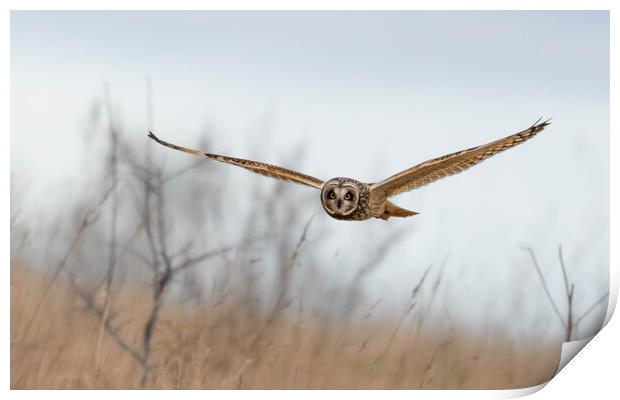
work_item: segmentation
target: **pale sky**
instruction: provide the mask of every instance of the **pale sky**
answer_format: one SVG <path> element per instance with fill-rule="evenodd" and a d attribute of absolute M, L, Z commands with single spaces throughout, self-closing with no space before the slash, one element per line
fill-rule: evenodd
<path fill-rule="evenodd" d="M 84 140 L 93 140 L 97 133 L 85 132 L 93 105 L 102 95 L 103 82 L 108 82 L 116 116 L 136 142 L 146 140 L 145 80 L 149 76 L 153 84 L 154 130 L 162 137 L 180 144 L 195 144 L 208 129 L 214 152 L 278 163 L 300 145 L 306 150 L 303 162 L 284 165 L 324 179 L 345 175 L 364 181 L 374 182 L 432 157 L 491 141 L 525 128 L 541 117 L 553 117 L 552 124 L 538 137 L 461 174 L 395 198 L 394 203 L 422 213 L 414 218 L 353 224 L 331 220 L 322 212 L 317 192 L 298 187 L 316 200 L 315 208 L 299 210 L 307 217 L 315 213 L 318 226 L 332 238 L 320 251 L 354 259 L 356 249 L 370 237 L 403 228 L 412 232 L 370 279 L 371 298 L 389 292 L 404 300 L 427 264 L 439 264 L 448 253 L 452 312 L 479 322 L 491 313 L 498 320 L 526 293 L 524 326 L 536 325 L 550 309 L 521 244 L 535 247 L 542 266 L 553 277 L 557 272 L 557 245 L 562 244 L 571 276 L 577 283 L 577 300 L 586 307 L 606 290 L 609 255 L 609 20 L 608 12 L 11 12 L 11 169 L 14 185 L 24 192 L 24 206 L 43 215 L 80 193 L 90 162 L 101 158 L 83 151 Z M 237 169 L 227 172 L 233 186 L 262 178 Z M 169 161 L 183 165 L 182 155 L 168 154 Z M 552 288 L 559 295 L 563 289 L 559 275 Z M 337 280 L 342 271 L 327 271 L 326 277 Z M 488 311 L 488 302 L 504 294 Z"/>

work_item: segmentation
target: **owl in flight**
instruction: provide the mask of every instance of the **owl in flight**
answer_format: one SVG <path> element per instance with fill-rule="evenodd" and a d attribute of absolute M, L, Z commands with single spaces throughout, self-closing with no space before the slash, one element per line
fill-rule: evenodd
<path fill-rule="evenodd" d="M 391 217 L 409 217 L 418 213 L 397 206 L 390 202 L 388 198 L 420 187 L 447 176 L 459 173 L 498 153 L 524 142 L 543 130 L 549 124 L 549 120 L 539 123 L 540 119 L 532 126 L 522 131 L 487 144 L 459 151 L 426 161 L 389 177 L 377 183 L 364 183 L 350 178 L 342 177 L 332 178 L 326 182 L 311 176 L 270 164 L 205 152 L 183 147 L 161 140 L 150 131 L 148 136 L 162 145 L 197 156 L 205 156 L 218 161 L 238 166 L 259 174 L 277 179 L 288 180 L 320 190 L 321 204 L 330 217 L 341 220 L 366 220 L 374 217 L 386 220 Z"/>

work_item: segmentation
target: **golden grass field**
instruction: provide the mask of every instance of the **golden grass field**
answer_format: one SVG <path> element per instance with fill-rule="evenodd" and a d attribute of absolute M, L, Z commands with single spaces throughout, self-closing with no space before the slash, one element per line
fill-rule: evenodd
<path fill-rule="evenodd" d="M 349 389 L 400 388 L 518 388 L 536 385 L 549 380 L 557 366 L 560 350 L 559 346 L 520 342 L 498 333 L 481 338 L 457 330 L 433 332 L 422 326 L 395 328 L 397 321 L 371 322 L 367 320 L 342 325 L 316 312 L 297 318 L 286 315 L 269 324 L 255 315 L 251 305 L 236 303 L 233 295 L 220 303 L 191 308 L 165 303 L 153 339 L 151 372 L 145 388 L 221 389 L 226 388 L 279 388 L 298 389 L 345 388 Z M 100 325 L 98 319 L 62 279 L 50 286 L 48 276 L 43 276 L 12 260 L 11 273 L 11 389 L 136 388 L 140 379 L 140 366 L 107 335 L 103 334 L 98 360 L 96 348 Z M 131 344 L 140 349 L 143 321 L 150 306 L 149 292 L 137 283 L 125 283 L 113 292 L 110 315 L 123 336 Z"/>

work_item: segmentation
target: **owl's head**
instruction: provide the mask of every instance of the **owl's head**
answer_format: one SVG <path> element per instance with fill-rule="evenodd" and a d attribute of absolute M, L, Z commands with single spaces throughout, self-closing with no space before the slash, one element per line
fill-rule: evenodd
<path fill-rule="evenodd" d="M 340 219 L 345 219 L 353 214 L 359 208 L 361 193 L 361 183 L 352 179 L 346 178 L 333 178 L 325 183 L 322 188 L 321 195 L 321 202 L 326 212 L 332 217 Z"/>

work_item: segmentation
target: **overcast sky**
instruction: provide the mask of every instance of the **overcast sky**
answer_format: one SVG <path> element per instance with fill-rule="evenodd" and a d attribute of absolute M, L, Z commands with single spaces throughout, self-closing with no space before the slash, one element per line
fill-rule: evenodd
<path fill-rule="evenodd" d="M 303 162 L 285 165 L 323 179 L 344 175 L 372 183 L 429 158 L 491 141 L 525 128 L 541 117 L 553 117 L 552 125 L 536 138 L 463 173 L 395 198 L 395 203 L 422 213 L 415 218 L 354 224 L 330 220 L 320 208 L 318 193 L 300 186 L 316 199 L 315 208 L 299 210 L 307 216 L 317 213 L 318 224 L 328 229 L 333 240 L 324 251 L 353 257 L 356 247 L 370 235 L 383 236 L 386 231 L 411 227 L 412 233 L 370 280 L 377 297 L 388 291 L 406 296 L 426 265 L 437 264 L 449 253 L 448 273 L 452 276 L 454 315 L 475 310 L 481 319 L 489 309 L 482 306 L 499 292 L 507 295 L 495 312 L 500 315 L 524 294 L 514 286 L 531 287 L 525 309 L 538 310 L 525 315 L 534 325 L 549 308 L 521 245 L 533 245 L 549 275 L 557 273 L 557 244 L 563 244 L 571 276 L 577 283 L 577 301 L 587 305 L 606 290 L 609 257 L 609 14 L 603 12 L 11 12 L 11 168 L 14 184 L 21 187 L 28 208 L 43 210 L 59 206 L 96 157 L 83 151 L 83 140 L 94 138 L 85 131 L 94 102 L 102 96 L 103 82 L 108 82 L 117 118 L 138 141 L 146 139 L 145 80 L 149 76 L 153 84 L 154 130 L 162 137 L 179 144 L 195 144 L 207 130 L 216 134 L 211 151 L 275 163 L 287 157 L 298 144 L 306 148 Z M 240 170 L 227 173 L 232 183 L 262 178 Z M 559 276 L 552 290 L 562 293 Z M 270 147 L 257 149 L 259 143 L 270 143 Z"/>

